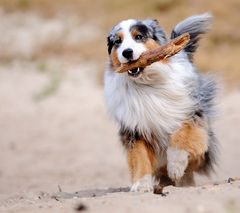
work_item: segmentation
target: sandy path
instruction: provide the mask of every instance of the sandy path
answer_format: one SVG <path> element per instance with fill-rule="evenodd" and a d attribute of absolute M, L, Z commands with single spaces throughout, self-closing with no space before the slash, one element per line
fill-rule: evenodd
<path fill-rule="evenodd" d="M 153 212 L 157 210 L 162 210 L 170 212 L 240 212 L 240 182 L 236 181 L 231 184 L 226 183 L 215 186 L 211 185 L 186 188 L 168 187 L 164 190 L 170 193 L 165 197 L 148 193 L 144 194 L 125 192 L 110 193 L 120 187 L 125 187 L 130 184 L 124 154 L 117 137 L 117 128 L 106 113 L 102 91 L 102 87 L 98 86 L 96 76 L 96 67 L 94 63 L 84 64 L 80 62 L 71 63 L 63 60 L 50 60 L 45 62 L 50 70 L 59 70 L 59 86 L 54 94 L 37 101 L 33 98 L 41 92 L 52 79 L 52 73 L 39 71 L 39 62 L 15 62 L 0 66 L 0 148 L 1 152 L 0 159 L 0 211 L 5 212 L 73 212 L 76 205 L 83 202 L 91 212 L 125 212 Z M 240 166 L 238 161 L 240 153 L 238 145 L 239 140 L 240 106 L 240 91 L 226 95 L 220 103 L 220 116 L 215 128 L 222 146 L 221 163 L 216 175 L 212 181 L 225 180 L 229 177 L 240 177 Z M 81 198 L 62 199 L 58 201 L 50 196 L 58 192 L 58 184 L 64 192 L 70 193 L 80 191 Z M 199 185 L 212 182 L 204 179 L 199 179 Z M 91 197 L 93 193 L 98 196 Z"/>

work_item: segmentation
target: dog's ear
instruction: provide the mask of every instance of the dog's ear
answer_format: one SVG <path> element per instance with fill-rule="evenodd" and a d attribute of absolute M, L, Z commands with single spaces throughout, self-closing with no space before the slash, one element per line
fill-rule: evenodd
<path fill-rule="evenodd" d="M 107 38 L 108 54 L 110 54 L 114 44 L 113 40 L 113 36 L 110 34 Z"/>
<path fill-rule="evenodd" d="M 158 21 L 155 19 L 147 19 L 142 22 L 147 26 L 151 33 L 153 39 L 159 42 L 161 43 L 159 44 L 162 44 L 166 42 L 166 35 L 164 31 L 160 26 Z"/>
<path fill-rule="evenodd" d="M 212 20 L 212 15 L 208 13 L 206 13 L 199 15 L 191 16 L 181 22 L 175 26 L 175 27 L 172 31 L 171 35 L 171 39 L 173 39 L 182 34 L 188 32 L 190 35 L 190 40 L 189 42 L 184 49 L 186 52 L 188 56 L 191 61 L 193 60 L 193 55 L 196 50 L 198 46 L 198 42 L 200 38 L 201 34 L 204 34 L 209 31 L 211 26 Z"/>

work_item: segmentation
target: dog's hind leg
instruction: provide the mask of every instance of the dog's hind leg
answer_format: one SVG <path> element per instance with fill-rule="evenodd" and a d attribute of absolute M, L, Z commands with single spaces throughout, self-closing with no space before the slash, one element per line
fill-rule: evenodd
<path fill-rule="evenodd" d="M 152 191 L 153 189 L 153 176 L 154 169 L 156 165 L 156 158 L 154 153 L 150 146 L 144 141 L 141 140 L 137 140 L 132 146 L 127 149 L 128 159 L 128 163 L 132 179 L 133 184 L 131 188 L 131 191 L 136 191 L 145 192 Z"/>
<path fill-rule="evenodd" d="M 176 185 L 193 185 L 194 181 L 192 172 L 198 170 L 204 162 L 205 158 L 205 154 L 208 149 L 208 137 L 207 126 L 204 121 L 199 119 L 200 120 L 192 120 L 184 123 L 180 129 L 179 129 L 171 136 L 170 145 L 167 150 L 167 166 L 168 176 L 174 181 Z"/>
<path fill-rule="evenodd" d="M 195 184 L 194 176 L 193 171 L 185 171 L 185 172 L 182 178 L 177 182 L 176 183 L 177 186 L 194 186 Z"/>

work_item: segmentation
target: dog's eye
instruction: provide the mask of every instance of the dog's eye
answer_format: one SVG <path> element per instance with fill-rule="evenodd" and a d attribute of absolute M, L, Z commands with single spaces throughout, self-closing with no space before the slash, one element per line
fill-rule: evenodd
<path fill-rule="evenodd" d="M 122 43 L 122 42 L 121 38 L 117 38 L 114 43 L 118 45 Z"/>
<path fill-rule="evenodd" d="M 137 34 L 135 37 L 135 40 L 139 40 L 138 41 L 143 39 L 143 36 L 141 34 Z"/>

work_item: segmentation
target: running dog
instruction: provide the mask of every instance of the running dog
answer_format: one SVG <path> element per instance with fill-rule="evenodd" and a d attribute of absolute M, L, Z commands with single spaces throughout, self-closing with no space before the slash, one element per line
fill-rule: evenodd
<path fill-rule="evenodd" d="M 165 60 L 153 63 L 145 68 L 137 68 L 124 73 L 117 73 L 115 69 L 122 64 L 137 60 L 143 52 L 156 48 L 167 43 L 169 39 L 157 20 L 137 20 L 131 19 L 125 20 L 114 26 L 107 39 L 108 43 L 109 63 L 105 72 L 105 82 L 104 91 L 108 110 L 113 117 L 120 125 L 119 135 L 123 145 L 126 149 L 129 168 L 133 184 L 130 190 L 143 192 L 152 191 L 155 181 L 163 185 L 172 184 L 178 186 L 194 184 L 194 172 L 208 175 L 214 168 L 217 162 L 217 156 L 218 144 L 212 128 L 212 123 L 215 116 L 215 100 L 217 89 L 214 78 L 200 74 L 193 63 L 193 56 L 197 48 L 200 37 L 210 29 L 212 17 L 209 13 L 188 17 L 174 27 L 171 33 L 171 40 L 186 32 L 190 33 L 190 41 L 182 51 Z"/>

